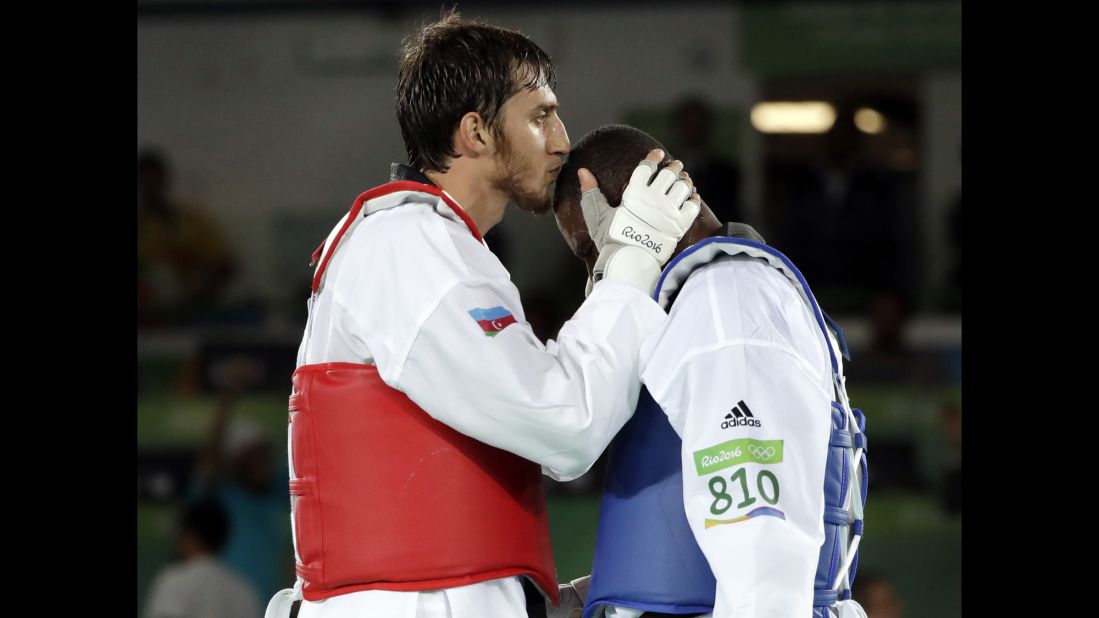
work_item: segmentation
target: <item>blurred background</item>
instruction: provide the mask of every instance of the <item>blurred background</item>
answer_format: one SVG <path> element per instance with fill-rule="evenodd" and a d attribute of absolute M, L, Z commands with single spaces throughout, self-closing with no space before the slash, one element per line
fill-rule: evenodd
<path fill-rule="evenodd" d="M 961 2 L 646 2 L 616 3 L 595 1 L 525 5 L 503 2 L 459 3 L 459 12 L 528 34 L 552 56 L 558 67 L 559 110 L 573 141 L 602 124 L 624 122 L 649 131 L 685 162 L 703 197 L 722 219 L 749 222 L 802 269 L 822 305 L 845 328 L 854 359 L 847 366 L 849 395 L 868 416 L 870 496 L 855 592 L 873 618 L 961 616 Z M 293 582 L 285 440 L 289 383 L 306 314 L 311 253 L 359 193 L 388 180 L 389 162 L 406 160 L 393 108 L 398 45 L 405 34 L 439 16 L 440 3 L 279 0 L 137 0 L 138 164 L 138 576 L 137 601 L 143 613 L 156 579 L 179 562 L 206 557 L 231 574 L 218 579 L 228 595 L 255 598 L 234 615 L 261 614 L 270 595 Z M 542 339 L 552 338 L 584 298 L 585 270 L 561 241 L 552 217 L 513 211 L 486 237 L 522 294 L 528 320 Z M 559 578 L 566 581 L 590 572 L 603 463 L 570 484 L 546 481 Z"/>

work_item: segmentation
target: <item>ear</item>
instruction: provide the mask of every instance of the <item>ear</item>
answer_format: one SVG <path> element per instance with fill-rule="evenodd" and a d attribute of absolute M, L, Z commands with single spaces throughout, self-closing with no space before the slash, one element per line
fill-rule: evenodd
<path fill-rule="evenodd" d="M 467 112 L 460 120 L 454 139 L 455 149 L 458 153 L 474 157 L 480 156 L 491 152 L 495 146 L 492 134 L 484 120 L 477 112 Z"/>

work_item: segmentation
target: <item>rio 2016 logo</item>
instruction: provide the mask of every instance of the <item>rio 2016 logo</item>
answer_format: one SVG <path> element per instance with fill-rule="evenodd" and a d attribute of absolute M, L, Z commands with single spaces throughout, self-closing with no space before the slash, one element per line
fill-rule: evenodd
<path fill-rule="evenodd" d="M 713 455 L 702 456 L 701 463 L 705 468 L 728 460 L 732 458 L 740 457 L 742 454 L 741 448 L 739 447 L 732 451 L 722 450 Z"/>
<path fill-rule="evenodd" d="M 645 234 L 636 231 L 630 226 L 626 226 L 622 232 L 623 236 L 638 243 L 640 245 L 648 248 L 659 254 L 662 250 L 662 244 L 658 244 L 653 240 L 651 240 L 649 234 Z"/>
<path fill-rule="evenodd" d="M 742 438 L 728 441 L 693 453 L 696 470 L 701 477 L 714 472 L 741 464 L 752 463 L 769 465 L 780 464 L 783 460 L 783 440 L 759 440 L 748 438 Z"/>

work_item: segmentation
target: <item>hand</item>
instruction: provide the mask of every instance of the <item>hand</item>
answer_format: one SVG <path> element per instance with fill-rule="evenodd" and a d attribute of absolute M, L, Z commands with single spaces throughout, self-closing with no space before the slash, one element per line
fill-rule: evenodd
<path fill-rule="evenodd" d="M 682 162 L 674 161 L 652 176 L 664 154 L 661 150 L 652 150 L 635 169 L 623 194 L 622 206 L 613 209 L 603 196 L 593 175 L 586 169 L 577 170 L 582 192 L 581 207 L 590 235 L 600 254 L 593 271 L 594 282 L 606 277 L 622 279 L 650 293 L 662 267 L 674 252 L 676 245 L 697 218 L 700 207 L 700 199 L 689 178 L 682 175 Z"/>
<path fill-rule="evenodd" d="M 580 618 L 590 584 L 590 575 L 572 581 L 568 584 L 559 585 L 560 606 L 555 607 L 546 600 L 547 618 Z"/>

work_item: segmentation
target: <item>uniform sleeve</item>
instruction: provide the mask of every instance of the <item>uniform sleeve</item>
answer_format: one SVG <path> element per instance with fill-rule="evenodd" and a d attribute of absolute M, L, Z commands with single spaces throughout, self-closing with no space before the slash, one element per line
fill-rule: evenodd
<path fill-rule="evenodd" d="M 384 383 L 401 391 L 433 418 L 479 441 L 513 453 L 538 464 L 554 479 L 572 479 L 587 471 L 633 412 L 640 391 L 639 352 L 642 340 L 664 323 L 668 315 L 647 294 L 612 278 L 598 284 L 570 321 L 563 326 L 556 341 L 543 345 L 526 321 L 518 292 L 503 265 L 462 225 L 452 223 L 427 209 L 406 206 L 371 215 L 355 235 L 327 281 L 341 325 L 341 337 L 351 343 L 362 342 Z"/>
<path fill-rule="evenodd" d="M 450 289 L 424 323 L 411 347 L 395 385 L 434 418 L 471 437 L 543 465 L 543 471 L 558 480 L 570 480 L 586 472 L 633 413 L 640 390 L 638 354 L 643 339 L 667 318 L 663 310 L 646 295 L 630 285 L 613 280 L 600 281 L 572 319 L 562 327 L 558 339 L 543 346 L 526 322 L 518 320 L 518 294 L 509 281 L 462 281 Z"/>
<path fill-rule="evenodd" d="M 715 618 L 781 618 L 810 615 L 818 556 L 823 539 L 823 486 L 830 421 L 831 395 L 822 387 L 820 373 L 791 349 L 768 341 L 740 340 L 684 360 L 667 390 L 658 395 L 658 400 L 674 400 L 677 414 L 671 421 L 683 439 L 682 456 L 685 510 L 695 538 L 706 557 L 717 579 Z"/>

